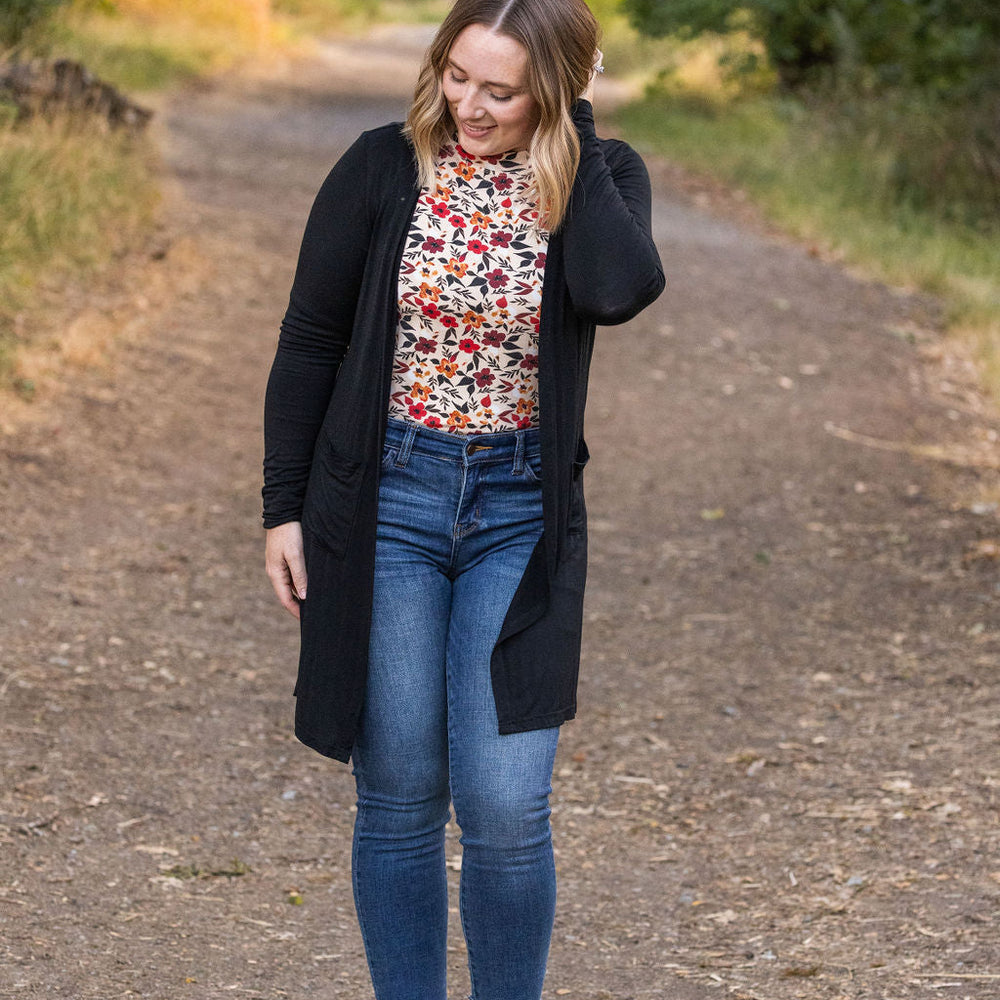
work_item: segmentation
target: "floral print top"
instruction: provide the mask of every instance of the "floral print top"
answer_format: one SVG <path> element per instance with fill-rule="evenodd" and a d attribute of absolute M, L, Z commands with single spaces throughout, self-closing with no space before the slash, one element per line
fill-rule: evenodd
<path fill-rule="evenodd" d="M 436 186 L 421 192 L 406 241 L 398 281 L 398 321 L 389 415 L 443 431 L 467 434 L 497 432 L 538 425 L 538 330 L 548 234 L 537 226 L 538 213 L 529 194 L 532 179 L 527 150 L 483 158 L 473 156 L 457 145 L 444 145 L 436 160 Z"/>

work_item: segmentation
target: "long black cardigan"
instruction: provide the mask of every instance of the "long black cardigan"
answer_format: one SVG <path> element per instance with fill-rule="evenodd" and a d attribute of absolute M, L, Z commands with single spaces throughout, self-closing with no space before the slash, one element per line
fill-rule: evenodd
<path fill-rule="evenodd" d="M 336 164 L 319 191 L 306 227 L 292 290 L 267 388 L 265 411 L 264 527 L 302 520 L 309 592 L 301 607 L 301 646 L 296 694 L 296 737 L 323 755 L 347 762 L 354 743 L 365 691 L 372 595 L 379 470 L 385 430 L 397 316 L 397 279 L 404 243 L 419 192 L 413 154 L 397 123 L 364 133 Z M 590 104 L 580 100 L 573 112 L 581 143 L 581 158 L 567 218 L 549 242 L 543 287 L 539 341 L 539 396 L 544 530 L 510 606 L 492 657 L 491 672 L 501 734 L 555 726 L 575 715 L 586 562 L 586 522 L 581 473 L 589 455 L 583 437 L 584 406 L 596 324 L 621 324 L 660 295 L 665 281 L 650 231 L 649 177 L 638 155 L 626 143 L 597 139 Z"/>

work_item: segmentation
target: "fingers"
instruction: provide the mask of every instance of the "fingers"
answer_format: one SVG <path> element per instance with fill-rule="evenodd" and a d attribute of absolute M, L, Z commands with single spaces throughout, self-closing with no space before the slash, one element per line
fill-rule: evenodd
<path fill-rule="evenodd" d="M 300 617 L 300 602 L 306 599 L 307 580 L 302 540 L 301 525 L 297 522 L 289 522 L 267 531 L 265 550 L 265 569 L 280 603 L 296 618 Z"/>

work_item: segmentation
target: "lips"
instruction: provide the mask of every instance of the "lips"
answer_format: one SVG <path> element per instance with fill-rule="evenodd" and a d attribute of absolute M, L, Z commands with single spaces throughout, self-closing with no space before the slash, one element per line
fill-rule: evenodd
<path fill-rule="evenodd" d="M 462 122 L 462 129 L 469 137 L 477 139 L 485 137 L 495 126 L 476 126 L 466 122 Z"/>

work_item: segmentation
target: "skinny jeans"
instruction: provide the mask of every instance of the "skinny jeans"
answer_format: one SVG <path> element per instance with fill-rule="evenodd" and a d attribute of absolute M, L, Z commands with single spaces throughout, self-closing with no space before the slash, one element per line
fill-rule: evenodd
<path fill-rule="evenodd" d="M 358 790 L 352 866 L 355 903 L 377 1000 L 446 1000 L 446 936 L 448 917 L 445 833 L 452 803 L 461 833 L 460 915 L 467 946 L 473 1000 L 538 1000 L 541 994 L 555 908 L 555 877 L 548 804 L 558 727 L 500 736 L 490 674 L 490 658 L 510 602 L 543 528 L 538 429 L 479 435 L 454 435 L 390 419 L 381 471 L 373 612 L 365 706 L 352 761 Z"/>

